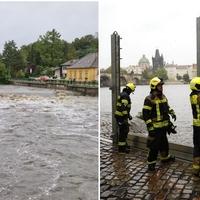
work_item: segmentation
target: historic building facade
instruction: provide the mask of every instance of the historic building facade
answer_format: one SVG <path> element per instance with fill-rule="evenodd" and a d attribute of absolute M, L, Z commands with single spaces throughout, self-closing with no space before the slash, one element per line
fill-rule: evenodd
<path fill-rule="evenodd" d="M 138 65 L 130 65 L 130 66 L 126 68 L 126 70 L 129 74 L 132 73 L 141 75 L 143 71 L 150 68 L 151 67 L 150 64 L 149 60 L 147 59 L 145 55 L 143 55 L 142 58 L 141 57 L 138 63 Z"/>
<path fill-rule="evenodd" d="M 172 81 L 177 80 L 177 76 L 179 76 L 183 77 L 184 74 L 188 74 L 190 79 L 191 79 L 196 76 L 197 76 L 197 66 L 196 64 L 190 65 L 184 65 L 170 64 L 166 64 L 165 68 L 167 72 L 168 78 L 168 79 Z"/>

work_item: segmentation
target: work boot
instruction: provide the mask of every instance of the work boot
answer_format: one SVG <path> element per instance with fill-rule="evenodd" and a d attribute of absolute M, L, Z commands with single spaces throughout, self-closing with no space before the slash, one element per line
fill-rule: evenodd
<path fill-rule="evenodd" d="M 170 155 L 169 158 L 165 159 L 166 160 L 161 160 L 162 163 L 167 163 L 171 161 L 174 162 L 175 160 L 175 156 L 174 155 Z"/>
<path fill-rule="evenodd" d="M 155 165 L 157 164 L 154 163 L 152 164 L 148 164 L 148 171 L 155 171 Z"/>

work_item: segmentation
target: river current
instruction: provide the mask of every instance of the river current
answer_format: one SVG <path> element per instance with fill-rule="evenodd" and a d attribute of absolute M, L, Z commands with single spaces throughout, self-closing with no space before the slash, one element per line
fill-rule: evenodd
<path fill-rule="evenodd" d="M 177 127 L 177 132 L 179 132 L 175 135 L 172 135 L 172 134 L 168 137 L 171 142 L 179 144 L 183 144 L 189 146 L 193 146 L 192 139 L 192 114 L 189 96 L 191 91 L 189 87 L 189 85 L 164 85 L 163 88 L 163 93 L 167 96 L 169 103 L 170 107 L 173 108 L 177 116 L 177 119 L 175 123 L 174 123 Z M 145 85 L 138 85 L 136 88 L 135 92 L 133 95 L 131 94 L 132 105 L 131 114 L 135 117 L 140 111 L 141 113 L 142 109 L 145 97 L 149 94 L 150 88 L 149 90 L 149 86 Z M 111 90 L 108 89 L 110 88 L 101 88 L 100 91 L 100 116 L 108 115 L 111 114 Z"/>
<path fill-rule="evenodd" d="M 4 200 L 93 200 L 98 199 L 98 101 L 97 97 L 91 97 L 75 96 L 65 91 L 60 91 L 45 89 L 15 86 L 0 86 L 0 182 L 0 199 Z"/>

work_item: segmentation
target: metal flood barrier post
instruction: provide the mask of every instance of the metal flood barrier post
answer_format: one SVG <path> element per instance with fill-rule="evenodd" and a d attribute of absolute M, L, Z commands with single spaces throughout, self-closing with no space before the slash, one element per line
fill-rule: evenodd
<path fill-rule="evenodd" d="M 112 129 L 113 141 L 113 145 L 116 146 L 118 141 L 118 131 L 116 122 L 114 114 L 116 109 L 117 98 L 120 92 L 120 39 L 121 39 L 117 32 L 115 31 L 111 36 L 111 81 L 112 99 Z"/>
<path fill-rule="evenodd" d="M 197 76 L 200 76 L 200 17 L 197 17 L 196 20 L 196 31 L 197 37 L 196 35 L 197 39 Z"/>

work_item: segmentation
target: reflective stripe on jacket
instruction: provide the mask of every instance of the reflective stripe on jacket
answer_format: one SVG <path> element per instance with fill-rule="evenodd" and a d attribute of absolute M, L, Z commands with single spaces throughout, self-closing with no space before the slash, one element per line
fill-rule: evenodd
<path fill-rule="evenodd" d="M 129 94 L 127 94 L 124 90 L 118 97 L 117 102 L 115 114 L 116 117 L 124 118 L 128 118 L 130 112 L 131 106 L 131 102 Z"/>
<path fill-rule="evenodd" d="M 192 109 L 193 119 L 193 126 L 200 126 L 200 93 L 194 92 L 193 91 L 190 95 L 190 100 Z"/>
<path fill-rule="evenodd" d="M 173 110 L 169 107 L 167 98 L 163 94 L 160 98 L 152 94 L 151 94 L 145 98 L 143 109 L 143 118 L 147 126 L 148 131 L 155 130 L 153 129 L 167 127 L 169 124 L 169 113 L 173 113 Z"/>

